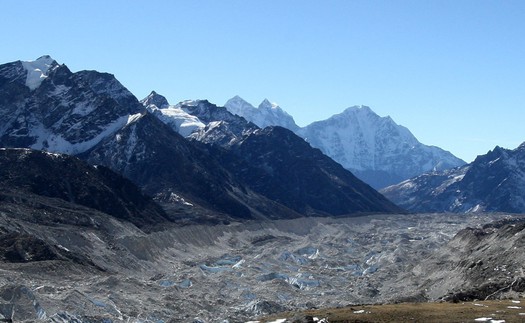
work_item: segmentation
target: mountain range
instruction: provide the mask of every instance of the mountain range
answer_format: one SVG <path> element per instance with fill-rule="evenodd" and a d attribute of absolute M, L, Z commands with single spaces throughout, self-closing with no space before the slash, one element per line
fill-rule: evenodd
<path fill-rule="evenodd" d="M 225 107 L 231 112 L 241 116 L 263 128 L 270 125 L 279 125 L 291 130 L 304 139 L 313 147 L 318 148 L 362 180 L 377 189 L 398 183 L 404 180 L 432 170 L 443 170 L 463 165 L 464 161 L 456 157 L 449 152 L 437 147 L 424 145 L 417 140 L 408 129 L 395 123 L 390 117 L 380 117 L 367 106 L 357 106 L 351 107 L 325 120 L 314 122 L 302 128 L 296 125 L 292 117 L 275 104 L 271 104 L 266 99 L 256 108 L 238 96 L 226 101 Z"/>
<path fill-rule="evenodd" d="M 420 143 L 408 129 L 395 123 L 390 117 L 381 117 L 376 114 L 367 106 L 356 106 L 348 108 L 341 113 L 322 121 L 318 121 L 301 128 L 296 125 L 292 117 L 275 104 L 270 108 L 269 100 L 264 100 L 257 109 L 250 104 L 237 96 L 226 102 L 225 107 L 231 112 L 241 116 L 261 127 L 265 127 L 269 125 L 278 125 L 290 129 L 337 162 L 376 189 L 382 188 L 429 171 L 442 170 L 464 165 L 464 161 L 456 157 L 449 152 L 434 146 L 428 146 Z"/>
<path fill-rule="evenodd" d="M 352 304 L 440 300 L 463 301 L 484 298 L 510 298 L 524 293 L 523 266 L 524 217 L 506 213 L 460 214 L 412 214 L 406 210 L 467 212 L 482 211 L 525 212 L 525 143 L 512 151 L 498 147 L 467 165 L 423 174 L 381 191 L 401 207 L 354 176 L 352 172 L 299 135 L 305 128 L 287 129 L 293 119 L 267 100 L 256 109 L 273 122 L 263 126 L 205 100 L 189 100 L 173 105 L 155 91 L 140 101 L 111 74 L 89 71 L 73 72 L 47 55 L 29 63 L 20 61 L 0 65 L 0 272 L 0 321 L 93 322 L 133 321 L 246 322 L 283 311 Z M 333 130 L 350 131 L 350 121 L 360 123 L 361 130 L 370 129 L 367 135 L 356 132 L 355 147 L 381 141 L 383 153 L 396 146 L 387 139 L 378 140 L 380 134 L 387 134 L 402 143 L 409 143 L 409 131 L 363 107 L 354 107 L 331 119 L 324 131 L 311 132 L 322 137 Z M 431 155 L 433 150 L 420 147 L 418 161 Z M 287 120 L 288 124 L 272 125 L 277 120 Z M 354 315 L 367 315 L 350 309 Z M 311 317 L 296 319 L 311 322 Z"/>
<path fill-rule="evenodd" d="M 174 106 L 169 105 L 163 97 L 153 93 L 142 101 L 137 100 L 113 75 L 94 71 L 82 71 L 74 73 L 48 56 L 44 56 L 33 62 L 12 62 L 0 66 L 0 147 L 28 148 L 77 156 L 91 164 L 103 165 L 126 177 L 170 211 L 172 217 L 213 220 L 222 219 L 287 218 L 305 215 L 341 215 L 371 212 L 398 212 L 402 210 L 326 156 L 306 143 L 291 131 L 278 127 L 263 130 L 242 118 L 206 101 L 186 101 Z M 291 165 L 296 165 L 293 173 L 285 174 Z M 294 187 L 289 191 L 275 188 Z"/>
<path fill-rule="evenodd" d="M 498 147 L 484 155 L 478 156 L 472 163 L 456 168 L 444 171 L 427 173 L 380 190 L 383 194 L 399 205 L 409 210 L 416 212 L 488 212 L 493 211 L 519 213 L 525 213 L 525 142 L 515 149 L 511 150 Z"/>
<path fill-rule="evenodd" d="M 449 153 L 437 147 L 423 145 L 405 127 L 398 125 L 389 117 L 381 117 L 365 106 L 352 107 L 323 121 L 319 121 L 302 128 L 298 127 L 290 116 L 275 104 L 271 113 L 261 107 L 268 106 L 266 99 L 259 108 L 255 108 L 237 95 L 224 105 L 233 113 L 240 115 L 262 127 L 275 123 L 293 129 L 298 135 L 349 170 L 364 181 L 376 188 L 381 188 L 380 192 L 396 204 L 412 212 L 473 212 L 494 211 L 520 213 L 525 212 L 525 183 L 524 144 L 512 151 L 498 147 L 468 164 Z"/>

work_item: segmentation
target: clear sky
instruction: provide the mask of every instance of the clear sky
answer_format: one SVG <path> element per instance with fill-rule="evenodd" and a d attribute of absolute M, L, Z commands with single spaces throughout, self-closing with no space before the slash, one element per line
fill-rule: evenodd
<path fill-rule="evenodd" d="M 468 162 L 498 145 L 507 148 L 516 148 L 525 137 L 525 1 L 451 0 L 378 1 L 326 0 L 189 0 L 185 1 L 167 0 L 76 0 L 46 1 L 2 0 L 0 14 L 0 63 L 22 60 L 33 60 L 46 53 L 75 71 L 87 69 L 112 73 L 141 100 L 153 89 L 166 96 L 172 104 L 187 99 L 206 99 L 221 106 L 231 97 L 239 95 L 256 106 L 265 98 L 277 103 L 302 126 L 314 121 L 325 119 L 353 105 L 368 105 L 380 116 L 391 116 L 396 122 L 409 128 L 421 142 L 446 149 Z"/>

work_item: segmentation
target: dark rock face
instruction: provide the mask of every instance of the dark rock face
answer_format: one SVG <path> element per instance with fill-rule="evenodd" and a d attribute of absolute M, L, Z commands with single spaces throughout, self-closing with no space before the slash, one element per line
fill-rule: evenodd
<path fill-rule="evenodd" d="M 341 215 L 364 212 L 401 212 L 403 211 L 318 150 L 313 148 L 307 143 L 289 130 L 281 127 L 269 127 L 256 131 L 246 136 L 239 142 L 231 146 L 229 151 L 224 155 L 223 164 L 253 190 L 302 214 L 310 215 L 317 214 Z"/>
<path fill-rule="evenodd" d="M 190 137 L 204 143 L 221 146 L 226 148 L 242 140 L 245 136 L 260 128 L 254 124 L 239 116 L 233 114 L 223 107 L 219 107 L 203 99 L 198 101 L 193 101 L 188 104 L 182 104 L 181 107 L 190 114 L 198 118 L 207 125 L 205 128 L 191 135 Z"/>
<path fill-rule="evenodd" d="M 47 72 L 47 76 L 36 89 L 32 90 L 24 83 L 26 73 L 20 61 L 2 65 L 0 69 L 0 147 L 28 147 L 62 153 L 77 154 L 86 151 L 95 145 L 105 136 L 110 134 L 126 123 L 130 115 L 140 113 L 144 109 L 132 94 L 126 90 L 112 75 L 95 72 L 83 72 L 73 73 L 64 65 L 59 65 L 55 62 L 53 67 Z"/>
<path fill-rule="evenodd" d="M 479 156 L 472 163 L 462 167 L 442 172 L 437 172 L 425 174 L 381 190 L 384 195 L 399 205 L 409 210 L 419 212 L 441 212 L 445 211 L 460 212 L 493 211 L 519 213 L 525 212 L 525 143 L 513 150 L 509 150 L 497 147 L 485 155 Z"/>
<path fill-rule="evenodd" d="M 211 155 L 222 156 L 220 164 L 252 190 L 303 215 L 340 215 L 371 212 L 404 212 L 331 159 L 312 147 L 291 131 L 281 127 L 268 127 L 262 130 L 253 124 L 238 116 L 232 114 L 222 107 L 218 107 L 206 101 L 198 101 L 182 106 L 188 113 L 197 117 L 208 126 L 190 137 L 211 146 Z"/>
<path fill-rule="evenodd" d="M 166 222 L 167 218 L 163 210 L 149 198 L 143 195 L 137 187 L 128 180 L 106 168 L 100 166 L 96 167 L 88 165 L 79 159 L 65 155 L 53 154 L 39 151 L 24 149 L 0 149 L 0 186 L 5 188 L 1 198 L 7 201 L 18 198 L 24 198 L 25 194 L 64 200 L 70 203 L 84 206 L 130 222 L 140 227 Z"/>

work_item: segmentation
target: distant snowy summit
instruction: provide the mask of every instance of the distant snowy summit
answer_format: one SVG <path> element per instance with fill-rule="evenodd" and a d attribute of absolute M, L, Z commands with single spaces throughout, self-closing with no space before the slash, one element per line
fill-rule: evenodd
<path fill-rule="evenodd" d="M 226 102 L 224 106 L 232 113 L 242 117 L 262 128 L 270 126 L 280 126 L 296 132 L 299 128 L 296 124 L 292 116 L 285 112 L 282 108 L 266 99 L 263 100 L 260 105 L 256 108 L 245 100 L 238 96 L 236 96 Z"/>
<path fill-rule="evenodd" d="M 256 109 L 237 95 L 224 105 L 229 111 L 245 118 L 262 127 L 270 125 L 277 125 L 285 127 L 295 132 L 313 146 L 351 171 L 357 176 L 375 188 L 382 188 L 432 170 L 442 170 L 464 165 L 465 162 L 446 151 L 437 147 L 421 144 L 408 129 L 395 123 L 390 117 L 381 117 L 376 114 L 367 106 L 354 106 L 325 120 L 315 122 L 303 128 L 298 127 L 290 116 L 280 108 L 273 114 L 268 113 L 270 103 L 266 100 Z"/>
<path fill-rule="evenodd" d="M 170 105 L 165 97 L 153 91 L 146 97 L 146 98 L 140 101 L 148 110 L 152 114 L 183 136 L 187 137 L 193 133 L 205 127 L 205 124 L 199 120 L 199 118 L 190 114 L 184 109 L 182 108 L 182 104 L 174 105 Z M 185 103 L 189 103 L 189 101 Z"/>
<path fill-rule="evenodd" d="M 322 121 L 315 122 L 299 130 L 298 134 L 304 138 L 313 146 L 321 150 L 373 187 L 378 188 L 384 187 L 418 175 L 428 171 L 449 169 L 466 163 L 462 160 L 456 157 L 449 152 L 434 146 L 428 146 L 420 143 L 408 129 L 395 123 L 390 117 L 380 117 L 367 106 L 353 106 L 340 113 Z"/>

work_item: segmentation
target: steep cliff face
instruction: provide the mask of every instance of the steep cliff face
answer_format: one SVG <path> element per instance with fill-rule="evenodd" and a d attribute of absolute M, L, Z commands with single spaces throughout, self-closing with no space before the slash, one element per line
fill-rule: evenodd
<path fill-rule="evenodd" d="M 180 198 L 187 205 L 199 205 L 211 210 L 230 215 L 236 218 L 251 218 L 252 214 L 249 207 L 245 203 L 247 198 L 244 186 L 230 174 L 204 149 L 180 136 L 151 114 L 147 114 L 136 121 L 119 130 L 114 136 L 108 138 L 92 149 L 86 157 L 89 162 L 95 164 L 101 164 L 116 170 L 133 181 L 149 194 L 164 202 L 176 201 Z"/>

